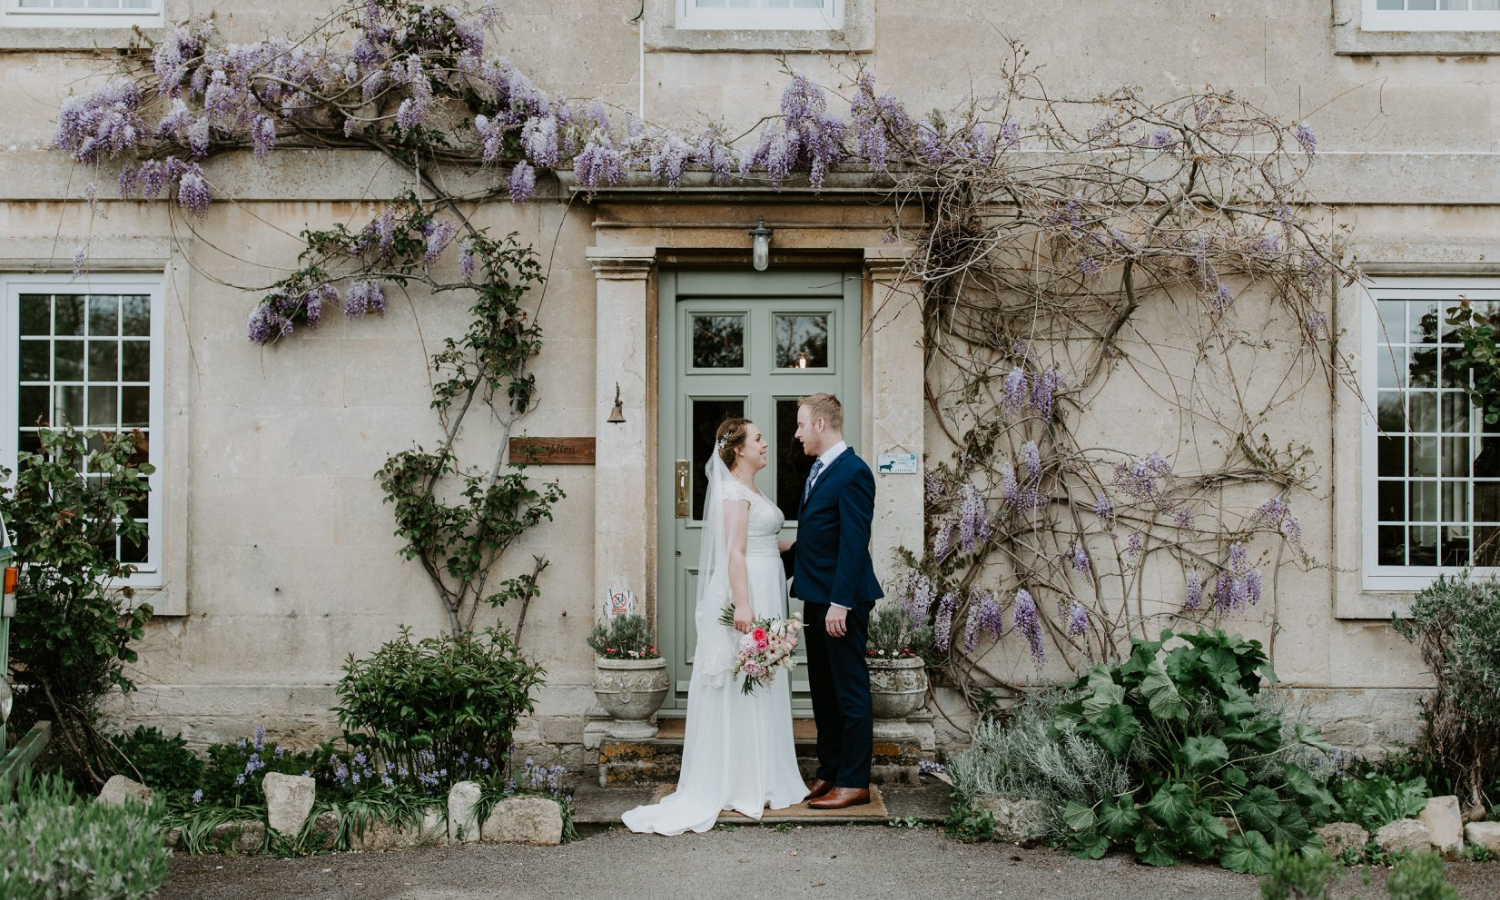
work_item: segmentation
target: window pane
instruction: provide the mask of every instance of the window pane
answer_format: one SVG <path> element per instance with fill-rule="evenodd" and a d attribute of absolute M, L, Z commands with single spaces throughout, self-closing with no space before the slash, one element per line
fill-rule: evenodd
<path fill-rule="evenodd" d="M 148 541 L 143 537 L 140 543 L 127 538 L 120 538 L 119 543 L 119 557 L 121 562 L 139 564 L 147 562 L 148 558 Z"/>
<path fill-rule="evenodd" d="M 1406 349 L 1401 347 L 1389 348 L 1382 347 L 1377 352 L 1375 363 L 1378 373 L 1378 388 L 1402 388 L 1406 386 L 1407 353 Z"/>
<path fill-rule="evenodd" d="M 1377 465 L 1378 475 L 1400 477 L 1406 474 L 1404 451 L 1406 443 L 1406 439 L 1402 437 L 1379 437 L 1377 441 Z"/>
<path fill-rule="evenodd" d="M 1473 555 L 1475 566 L 1495 566 L 1500 565 L 1500 527 L 1490 526 L 1475 527 Z"/>
<path fill-rule="evenodd" d="M 1413 526 L 1408 529 L 1410 536 L 1411 543 L 1408 549 L 1410 566 L 1435 566 L 1437 562 L 1437 528 L 1433 526 Z"/>
<path fill-rule="evenodd" d="M 24 387 L 19 387 L 18 396 L 19 403 L 18 416 L 18 425 L 23 428 L 36 427 L 39 422 L 45 423 L 50 422 L 50 388 L 45 386 L 35 387 Z"/>
<path fill-rule="evenodd" d="M 1407 0 L 1407 10 L 1436 10 L 1436 0 Z"/>
<path fill-rule="evenodd" d="M 1442 420 L 1442 431 L 1451 433 L 1468 431 L 1471 405 L 1467 395 L 1460 392 L 1446 391 L 1441 394 Z"/>
<path fill-rule="evenodd" d="M 121 397 L 120 426 L 127 429 L 149 427 L 150 401 L 150 387 L 124 387 L 120 389 Z M 711 447 L 712 438 L 708 441 Z"/>
<path fill-rule="evenodd" d="M 1470 554 L 1469 539 L 1469 533 L 1467 528 L 1454 528 L 1450 527 L 1443 529 L 1441 548 L 1441 564 L 1445 566 L 1463 567 L 1469 565 Z"/>
<path fill-rule="evenodd" d="M 1378 485 L 1378 517 L 1380 521 L 1389 522 L 1405 522 L 1405 483 L 1400 481 L 1380 481 Z"/>
<path fill-rule="evenodd" d="M 692 457 L 690 466 L 693 482 L 693 519 L 701 521 L 703 517 L 703 506 L 706 498 L 707 482 L 703 471 L 713 450 L 718 427 L 725 419 L 744 416 L 744 399 L 705 399 L 692 401 L 691 407 L 692 429 Z"/>
<path fill-rule="evenodd" d="M 60 340 L 53 344 L 54 364 L 54 381 L 82 381 L 84 376 L 84 356 L 85 342 Z"/>
<path fill-rule="evenodd" d="M 122 328 L 121 333 L 126 336 L 136 336 L 147 337 L 150 333 L 149 296 L 141 295 L 130 295 L 122 298 Z"/>
<path fill-rule="evenodd" d="M 1500 523 L 1500 482 L 1488 481 L 1476 481 L 1473 485 L 1473 522 L 1491 522 Z"/>
<path fill-rule="evenodd" d="M 1406 564 L 1404 538 L 1405 528 L 1401 526 L 1382 526 L 1378 528 L 1377 543 L 1377 552 L 1379 565 L 1402 566 Z"/>
<path fill-rule="evenodd" d="M 694 368 L 743 368 L 745 364 L 744 341 L 744 320 L 742 316 L 693 316 L 692 358 Z"/>
<path fill-rule="evenodd" d="M 83 336 L 84 332 L 84 298 L 74 295 L 59 295 L 54 298 L 55 327 L 54 334 Z"/>
<path fill-rule="evenodd" d="M 1480 439 L 1480 452 L 1475 456 L 1472 466 L 1474 478 L 1495 478 L 1500 477 L 1500 436 L 1489 431 L 1495 426 L 1486 426 L 1486 432 Z"/>
<path fill-rule="evenodd" d="M 1377 410 L 1377 428 L 1383 432 L 1400 432 L 1406 430 L 1401 403 L 1402 393 L 1395 391 L 1382 391 L 1378 393 Z"/>
<path fill-rule="evenodd" d="M 1462 477 L 1466 478 L 1470 476 L 1470 459 L 1469 455 L 1470 441 L 1467 437 L 1455 438 L 1443 437 L 1442 442 L 1442 475 L 1452 477 Z"/>
<path fill-rule="evenodd" d="M 118 354 L 119 342 L 115 340 L 90 340 L 88 344 L 88 381 L 93 382 L 114 382 L 118 380 Z"/>
<path fill-rule="evenodd" d="M 1435 345 L 1438 341 L 1438 336 L 1441 319 L 1438 304 L 1430 302 L 1408 304 L 1408 321 L 1407 342 L 1414 344 L 1424 344 Z"/>
<path fill-rule="evenodd" d="M 1414 481 L 1409 483 L 1409 521 L 1416 522 L 1434 522 L 1438 521 L 1437 510 L 1437 481 Z"/>
<path fill-rule="evenodd" d="M 114 337 L 118 335 L 119 319 L 119 297 L 111 295 L 95 295 L 88 298 L 88 328 L 90 336 L 103 336 Z"/>
<path fill-rule="evenodd" d="M 46 381 L 50 379 L 50 344 L 44 340 L 21 340 L 20 344 L 19 365 L 19 380 L 24 381 Z"/>
<path fill-rule="evenodd" d="M 88 391 L 88 425 L 92 427 L 113 429 L 117 426 L 118 412 L 118 388 L 111 386 L 89 386 Z"/>
<path fill-rule="evenodd" d="M 53 424 L 60 426 L 65 423 L 79 426 L 84 423 L 84 388 L 80 386 L 59 386 L 54 388 L 54 411 Z"/>
<path fill-rule="evenodd" d="M 1470 522 L 1468 503 L 1468 485 L 1463 482 L 1444 482 L 1441 488 L 1443 503 L 1443 521 L 1465 523 Z"/>
<path fill-rule="evenodd" d="M 1409 441 L 1408 475 L 1422 477 L 1432 477 L 1437 475 L 1437 461 L 1438 441 L 1437 437 L 1411 437 Z"/>
<path fill-rule="evenodd" d="M 795 438 L 798 399 L 788 398 L 776 400 L 775 428 L 773 449 L 776 463 L 776 476 L 775 499 L 785 518 L 789 521 L 795 520 L 799 511 L 801 496 L 814 459 L 808 456 Z"/>
<path fill-rule="evenodd" d="M 122 341 L 123 364 L 122 369 L 122 380 L 145 382 L 150 380 L 150 341 Z"/>
<path fill-rule="evenodd" d="M 1380 319 L 1380 332 L 1377 339 L 1381 343 L 1403 343 L 1405 332 L 1405 319 L 1406 301 L 1398 300 L 1383 300 L 1378 302 L 1378 308 Z"/>
<path fill-rule="evenodd" d="M 776 320 L 776 368 L 828 368 L 828 315 L 801 316 L 777 315 Z"/>
<path fill-rule="evenodd" d="M 51 298 L 47 295 L 20 295 L 20 335 L 49 335 L 51 331 Z"/>
<path fill-rule="evenodd" d="M 1433 392 L 1412 392 L 1410 396 L 1410 409 L 1411 417 L 1410 430 L 1414 432 L 1437 432 L 1437 394 Z"/>
<path fill-rule="evenodd" d="M 1437 386 L 1438 374 L 1438 350 L 1435 346 L 1410 349 L 1409 376 L 1409 383 L 1412 387 L 1421 388 L 1433 388 Z"/>

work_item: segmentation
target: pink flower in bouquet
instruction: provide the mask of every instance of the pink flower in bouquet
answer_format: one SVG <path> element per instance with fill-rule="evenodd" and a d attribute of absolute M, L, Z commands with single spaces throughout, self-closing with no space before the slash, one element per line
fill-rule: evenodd
<path fill-rule="evenodd" d="M 761 626 L 757 626 L 750 634 L 758 645 L 763 645 L 767 639 L 767 632 L 765 627 Z"/>

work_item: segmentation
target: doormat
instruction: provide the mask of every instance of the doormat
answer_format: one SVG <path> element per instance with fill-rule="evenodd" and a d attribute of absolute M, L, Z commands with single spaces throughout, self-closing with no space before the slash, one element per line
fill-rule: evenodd
<path fill-rule="evenodd" d="M 787 808 L 774 810 L 766 809 L 759 823 L 777 823 L 785 821 L 830 819 L 842 821 L 853 820 L 887 821 L 890 817 L 878 786 L 870 785 L 870 799 L 869 803 L 838 809 L 815 809 L 808 806 L 806 801 Z M 718 822 L 739 824 L 752 823 L 757 821 L 731 809 L 720 812 Z M 653 802 L 658 802 L 676 791 L 675 785 L 662 785 L 654 795 Z"/>

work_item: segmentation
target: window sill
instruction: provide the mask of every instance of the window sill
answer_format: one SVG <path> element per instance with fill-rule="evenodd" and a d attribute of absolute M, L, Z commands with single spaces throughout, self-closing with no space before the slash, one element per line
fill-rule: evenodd
<path fill-rule="evenodd" d="M 111 28 L 69 27 L 0 27 L 0 52 L 26 51 L 47 52 L 85 50 L 126 50 L 140 39 L 132 25 Z M 161 40 L 167 36 L 167 29 L 159 25 L 141 28 L 141 35 L 152 40 Z"/>
<path fill-rule="evenodd" d="M 1412 591 L 1364 589 L 1350 594 L 1340 594 L 1335 599 L 1335 618 L 1340 620 L 1389 622 L 1393 615 L 1408 619 L 1410 607 L 1417 593 Z"/>
<path fill-rule="evenodd" d="M 1500 31 L 1365 31 L 1361 26 L 1363 12 L 1361 0 L 1333 0 L 1333 20 L 1336 54 L 1344 56 L 1393 55 L 1433 56 L 1477 56 L 1500 55 Z"/>
<path fill-rule="evenodd" d="M 851 51 L 857 53 L 869 53 L 874 51 L 874 0 L 846 0 L 843 30 L 678 29 L 675 25 L 675 0 L 646 0 L 644 27 L 644 46 L 650 52 L 745 52 L 778 53 Z"/>

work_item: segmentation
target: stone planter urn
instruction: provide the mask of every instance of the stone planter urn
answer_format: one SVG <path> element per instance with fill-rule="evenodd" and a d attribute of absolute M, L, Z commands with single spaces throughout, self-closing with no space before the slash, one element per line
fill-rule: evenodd
<path fill-rule="evenodd" d="M 613 718 L 607 730 L 610 737 L 619 739 L 638 740 L 653 738 L 658 732 L 658 728 L 649 721 L 665 700 L 670 686 L 666 660 L 662 658 L 641 660 L 596 658 L 594 689 L 598 703 Z"/>
<path fill-rule="evenodd" d="M 874 719 L 874 735 L 877 740 L 901 740 L 915 737 L 915 731 L 906 718 L 923 707 L 928 687 L 924 660 L 918 657 L 889 659 L 867 658 Z"/>

